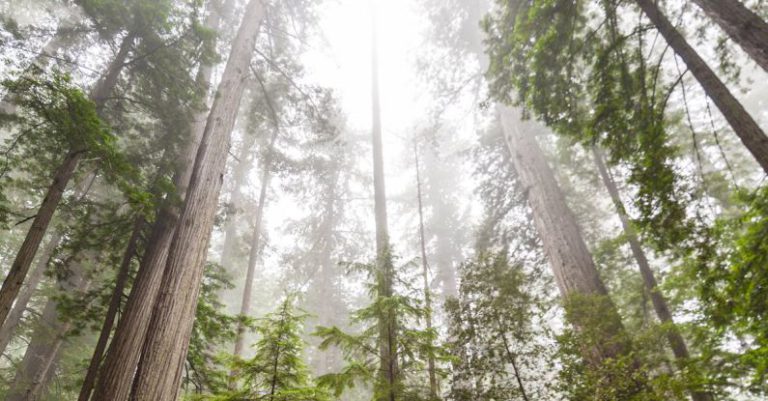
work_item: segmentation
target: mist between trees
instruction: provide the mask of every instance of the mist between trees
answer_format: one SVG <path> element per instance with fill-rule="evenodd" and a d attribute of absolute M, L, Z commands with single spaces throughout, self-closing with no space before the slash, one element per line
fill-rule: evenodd
<path fill-rule="evenodd" d="M 6 400 L 150 401 L 473 400 L 693 401 L 762 400 L 768 397 L 768 67 L 768 7 L 762 0 L 65 0 L 8 0 L 0 3 L 0 382 L 0 396 Z"/>

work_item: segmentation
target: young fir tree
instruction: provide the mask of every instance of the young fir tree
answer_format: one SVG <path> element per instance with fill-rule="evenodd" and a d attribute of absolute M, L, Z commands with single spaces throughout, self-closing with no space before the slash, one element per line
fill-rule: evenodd
<path fill-rule="evenodd" d="M 254 344 L 255 354 L 251 359 L 243 359 L 235 354 L 231 364 L 232 371 L 237 372 L 232 382 L 212 390 L 213 394 L 191 397 L 194 399 L 216 401 L 233 401 L 247 399 L 255 399 L 273 401 L 323 401 L 331 399 L 325 389 L 315 384 L 310 375 L 309 369 L 305 363 L 303 354 L 305 344 L 302 338 L 303 325 L 306 315 L 295 309 L 293 297 L 288 297 L 280 304 L 278 311 L 269 314 L 257 322 L 256 329 L 260 339 Z"/>
<path fill-rule="evenodd" d="M 350 322 L 350 327 L 359 328 L 359 332 L 348 332 L 336 327 L 318 327 L 314 334 L 322 338 L 319 349 L 323 350 L 332 346 L 337 347 L 343 352 L 346 364 L 341 371 L 324 375 L 317 379 L 320 383 L 333 389 L 337 397 L 346 391 L 360 384 L 374 385 L 373 400 L 391 396 L 398 400 L 431 400 L 428 371 L 428 365 L 430 358 L 438 365 L 447 361 L 448 356 L 437 343 L 436 329 L 424 329 L 420 322 L 427 316 L 423 301 L 423 288 L 418 283 L 413 287 L 407 286 L 409 282 L 420 283 L 421 269 L 412 269 L 418 267 L 410 262 L 400 268 L 393 270 L 393 281 L 399 285 L 394 293 L 382 295 L 378 277 L 379 273 L 375 265 L 359 264 L 353 267 L 369 274 L 369 293 L 372 299 L 371 304 L 353 313 Z M 397 332 L 392 336 L 398 341 L 392 345 L 398 354 L 399 377 L 398 386 L 394 389 L 380 384 L 381 377 L 380 332 L 379 323 L 384 316 L 396 316 Z M 435 373 L 440 376 L 445 375 L 443 371 L 436 367 Z M 412 278 L 407 278 L 409 273 L 413 274 Z"/>

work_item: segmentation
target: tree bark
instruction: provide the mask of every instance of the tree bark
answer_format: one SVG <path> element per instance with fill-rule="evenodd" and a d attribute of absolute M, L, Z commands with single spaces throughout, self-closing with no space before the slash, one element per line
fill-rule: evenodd
<path fill-rule="evenodd" d="M 566 203 L 565 198 L 556 181 L 553 171 L 549 166 L 534 136 L 538 128 L 533 122 L 523 121 L 520 111 L 502 106 L 500 113 L 505 139 L 510 152 L 513 165 L 526 192 L 528 201 L 543 247 L 562 297 L 566 304 L 575 296 L 586 296 L 601 300 L 602 313 L 601 322 L 598 326 L 594 345 L 585 351 L 585 360 L 594 365 L 598 365 L 607 359 L 628 354 L 630 349 L 619 314 L 610 299 L 581 233 L 574 215 Z M 583 330 L 591 325 L 585 313 L 577 313 L 569 316 L 570 322 L 578 330 Z"/>
<path fill-rule="evenodd" d="M 636 0 L 636 4 L 640 7 L 672 48 L 683 60 L 704 90 L 707 96 L 711 98 L 742 142 L 767 174 L 768 172 L 768 138 L 760 127 L 720 79 L 663 14 L 655 0 Z"/>
<path fill-rule="evenodd" d="M 625 209 L 615 182 L 606 165 L 601 151 L 594 145 L 592 149 L 597 169 L 615 207 L 625 236 L 630 246 L 631 251 L 638 265 L 642 279 L 651 299 L 655 312 L 661 322 L 667 324 L 666 336 L 675 357 L 681 363 L 689 360 L 690 356 L 686 343 L 675 325 L 669 306 L 665 298 L 658 288 L 657 282 L 641 244 L 640 240 L 631 223 Z M 691 398 L 695 401 L 710 401 L 714 399 L 711 393 L 698 391 L 691 391 Z"/>
<path fill-rule="evenodd" d="M 432 331 L 432 307 L 429 274 L 429 268 L 427 256 L 425 240 L 424 219 L 419 159 L 418 146 L 414 142 L 414 153 L 416 173 L 417 194 L 419 223 L 419 228 L 420 248 L 422 260 L 422 272 L 425 307 L 426 311 L 425 315 L 426 327 L 428 331 Z M 430 388 L 430 395 L 432 399 L 438 399 L 438 385 L 435 370 L 435 361 L 434 356 L 430 354 L 428 358 L 428 372 Z M 429 345 L 432 346 L 431 340 Z"/>
<path fill-rule="evenodd" d="M 59 204 L 67 185 L 73 176 L 76 168 L 85 153 L 85 149 L 71 149 L 54 173 L 52 182 L 40 206 L 22 245 L 0 289 L 0 322 L 5 322 L 12 305 L 18 294 L 52 218 Z M 101 111 L 107 98 L 117 84 L 118 78 L 128 54 L 133 44 L 134 36 L 129 33 L 123 40 L 120 49 L 100 81 L 96 85 L 90 95 L 91 100 L 95 103 L 97 111 Z"/>
<path fill-rule="evenodd" d="M 738 0 L 693 0 L 703 11 L 725 31 L 727 35 L 745 51 L 758 65 L 768 72 L 768 23 Z"/>
<path fill-rule="evenodd" d="M 229 142 L 246 81 L 249 75 L 249 65 L 265 9 L 262 0 L 249 0 L 244 17 L 233 43 L 229 58 L 211 108 L 196 158 L 184 207 L 170 248 L 161 286 L 162 290 L 158 295 L 147 334 L 142 359 L 137 375 L 134 398 L 138 401 L 171 401 L 177 399 L 181 376 L 189 342 L 206 257 L 225 165 L 229 148 Z"/>
<path fill-rule="evenodd" d="M 35 401 L 41 399 L 57 363 L 60 355 L 60 351 L 67 333 L 71 327 L 71 322 L 62 320 L 58 310 L 59 305 L 55 297 L 50 297 L 44 308 L 39 324 L 32 335 L 23 359 L 10 386 L 5 401 Z M 67 294 L 78 293 L 83 294 L 90 285 L 90 280 L 84 277 L 83 262 L 77 262 L 70 271 L 68 277 L 59 283 L 59 292 Z"/>
<path fill-rule="evenodd" d="M 32 274 L 28 276 L 24 287 L 20 292 L 7 319 L 0 329 L 0 355 L 5 354 L 8 345 L 9 345 L 25 311 L 37 288 L 45 276 L 46 270 L 55 251 L 62 239 L 61 234 L 56 233 L 45 246 L 36 266 L 32 272 Z"/>
<path fill-rule="evenodd" d="M 394 272 L 389 240 L 386 201 L 385 180 L 384 176 L 382 136 L 379 93 L 378 38 L 375 4 L 371 1 L 372 23 L 372 52 L 371 56 L 372 64 L 372 131 L 375 214 L 376 236 L 376 261 L 378 293 L 378 297 L 393 297 L 393 288 Z M 397 324 L 395 310 L 385 310 L 379 318 L 379 350 L 380 366 L 377 401 L 395 401 L 399 384 L 399 372 L 397 350 Z"/>
<path fill-rule="evenodd" d="M 176 202 L 169 202 L 161 207 L 153 224 L 147 247 L 140 262 L 138 273 L 130 292 L 125 308 L 116 328 L 97 379 L 92 399 L 102 401 L 127 401 L 130 395 L 156 299 L 159 293 L 170 247 L 179 221 L 180 205 Z M 173 182 L 176 193 L 181 201 L 185 198 L 192 173 L 193 164 L 203 132 L 206 118 L 198 115 L 190 125 L 191 137 L 178 157 Z M 220 13 L 214 8 L 206 19 L 206 27 L 217 30 L 231 9 L 232 1 L 228 0 Z M 209 88 L 213 67 L 209 65 L 202 65 L 196 78 L 198 85 L 203 88 Z"/>
<path fill-rule="evenodd" d="M 125 250 L 115 281 L 115 287 L 113 291 L 103 325 L 88 368 L 78 399 L 78 401 L 88 401 L 92 392 L 93 388 L 104 353 L 118 312 L 120 307 L 125 287 L 129 277 L 131 262 L 136 254 L 138 242 L 140 238 L 144 225 L 144 216 L 136 218 L 134 225 L 133 230 Z"/>
<path fill-rule="evenodd" d="M 267 193 L 271 177 L 272 162 L 275 144 L 279 132 L 276 128 L 270 141 L 263 165 L 263 169 L 261 180 L 261 186 L 250 247 L 248 264 L 242 297 L 241 306 L 239 314 L 244 317 L 249 316 L 251 308 L 252 298 L 253 282 L 255 275 L 256 266 L 259 260 L 261 244 L 260 242 L 262 227 L 263 215 L 267 198 Z M 244 345 L 245 326 L 242 320 L 238 323 L 237 334 L 234 350 L 234 355 L 239 357 L 242 356 Z"/>

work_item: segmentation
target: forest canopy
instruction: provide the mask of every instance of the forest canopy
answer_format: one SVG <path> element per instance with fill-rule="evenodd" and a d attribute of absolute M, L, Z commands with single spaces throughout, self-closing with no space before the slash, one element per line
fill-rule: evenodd
<path fill-rule="evenodd" d="M 768 2 L 756 0 L 4 0 L 0 6 L 0 398 L 10 401 L 331 401 L 670 401 L 752 401 L 768 396 Z"/>

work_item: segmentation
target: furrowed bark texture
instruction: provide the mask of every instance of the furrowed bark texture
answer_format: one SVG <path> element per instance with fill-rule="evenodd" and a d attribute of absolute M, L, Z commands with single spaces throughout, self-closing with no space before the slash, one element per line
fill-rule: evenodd
<path fill-rule="evenodd" d="M 727 33 L 729 37 L 743 49 L 759 66 L 768 72 L 768 23 L 738 0 L 693 0 L 701 9 Z"/>
<path fill-rule="evenodd" d="M 12 265 L 0 289 L 0 322 L 4 323 L 27 275 L 38 249 L 65 190 L 85 152 L 85 149 L 73 149 L 65 157 L 61 165 L 55 170 L 52 181 Z M 124 39 L 118 52 L 100 81 L 96 85 L 90 95 L 91 100 L 95 103 L 97 111 L 101 111 L 109 95 L 116 85 L 126 59 L 133 45 L 134 36 L 130 33 Z"/>
<path fill-rule="evenodd" d="M 603 182 L 616 209 L 626 238 L 630 246 L 631 251 L 638 265 L 642 279 L 651 299 L 655 311 L 660 321 L 669 325 L 666 332 L 667 339 L 676 359 L 681 362 L 688 360 L 690 356 L 686 343 L 675 325 L 668 303 L 658 288 L 658 284 L 649 263 L 638 236 L 631 223 L 625 209 L 615 182 L 605 163 L 603 153 L 596 147 L 592 147 L 593 155 L 599 173 Z M 695 401 L 710 401 L 714 399 L 712 394 L 699 391 L 691 391 L 691 398 Z"/>
<path fill-rule="evenodd" d="M 90 397 L 109 338 L 122 301 L 124 290 L 129 277 L 131 262 L 136 254 L 138 242 L 140 238 L 144 225 L 144 221 L 143 217 L 138 217 L 135 222 L 132 233 L 128 241 L 115 281 L 115 286 L 99 337 L 92 356 L 78 399 L 78 401 L 87 401 Z"/>
<path fill-rule="evenodd" d="M 711 98 L 742 142 L 767 174 L 768 172 L 768 138 L 764 132 L 720 79 L 663 14 L 655 0 L 636 0 L 636 3 L 655 26 L 670 46 L 683 60 L 704 90 L 707 96 Z"/>
<path fill-rule="evenodd" d="M 92 399 L 107 401 L 126 401 L 129 397 L 156 299 L 159 292 L 170 246 L 177 226 L 181 206 L 175 202 L 169 202 L 161 207 L 153 224 L 144 254 L 140 262 L 137 276 L 132 287 L 123 313 L 119 321 L 98 376 Z M 185 198 L 200 140 L 204 127 L 200 128 L 199 121 L 205 121 L 204 117 L 198 116 L 191 126 L 191 138 L 186 144 L 177 161 L 173 182 L 176 193 L 181 200 Z M 217 30 L 231 8 L 232 1 L 228 1 L 219 14 L 214 8 L 206 19 L 206 27 Z M 202 65 L 197 76 L 197 84 L 202 88 L 209 88 L 213 66 Z"/>
<path fill-rule="evenodd" d="M 232 131 L 246 81 L 249 75 L 249 65 L 265 9 L 262 0 L 251 0 L 246 8 L 244 17 L 236 36 L 211 109 L 196 158 L 184 207 L 169 252 L 160 292 L 157 299 L 147 335 L 141 362 L 137 376 L 134 396 L 136 401 L 171 401 L 177 399 L 183 366 L 188 348 L 210 235 L 217 206 Z"/>
<path fill-rule="evenodd" d="M 599 364 L 604 360 L 622 355 L 630 350 L 618 312 L 608 298 L 607 291 L 599 276 L 591 255 L 584 241 L 574 215 L 567 205 L 565 198 L 556 181 L 554 173 L 548 164 L 534 136 L 538 129 L 533 123 L 521 120 L 521 113 L 517 110 L 502 106 L 500 112 L 504 135 L 510 152 L 513 165 L 526 192 L 529 205 L 546 255 L 562 298 L 567 303 L 573 296 L 596 296 L 608 304 L 601 319 L 606 323 L 600 325 L 601 332 L 597 333 L 602 341 L 586 352 L 585 358 L 592 364 Z M 580 319 L 581 314 L 575 314 L 576 321 L 570 321 L 578 330 L 590 325 Z"/>
<path fill-rule="evenodd" d="M 380 297 L 391 297 L 393 293 L 393 265 L 390 248 L 388 229 L 384 172 L 380 101 L 379 97 L 378 44 L 375 8 L 372 2 L 372 110 L 372 129 L 375 213 L 376 237 L 376 260 L 378 292 Z M 397 393 L 399 371 L 397 353 L 397 323 L 394 311 L 386 311 L 383 315 L 379 317 L 379 352 L 380 366 L 377 401 L 395 401 Z"/>

